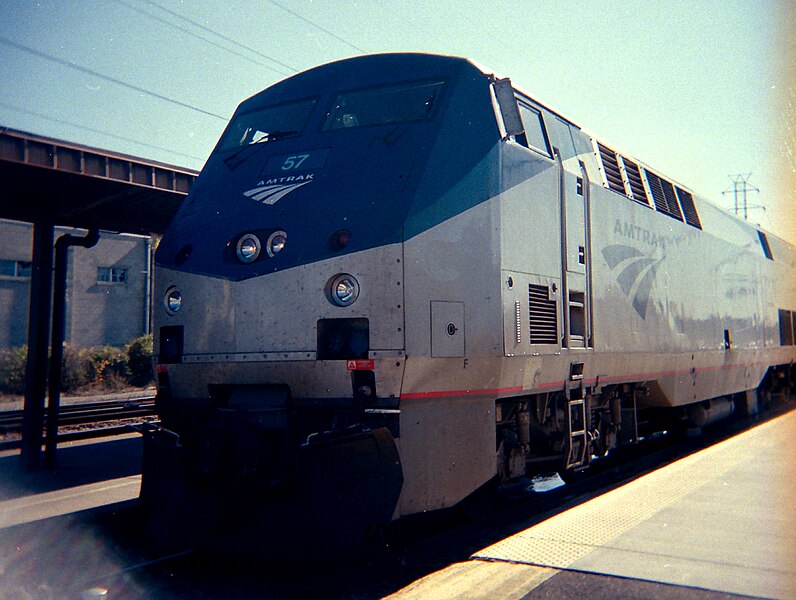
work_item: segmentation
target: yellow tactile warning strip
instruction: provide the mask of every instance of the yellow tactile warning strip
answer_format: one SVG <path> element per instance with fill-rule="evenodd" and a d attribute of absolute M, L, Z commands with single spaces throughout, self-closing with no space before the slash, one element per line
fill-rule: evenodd
<path fill-rule="evenodd" d="M 788 500 L 796 490 L 788 482 L 789 459 L 796 430 L 796 413 L 791 413 L 665 467 L 591 501 L 560 514 L 474 554 L 472 558 L 587 571 L 766 597 L 796 597 L 796 511 L 796 503 Z"/>
<path fill-rule="evenodd" d="M 671 465 L 669 476 L 662 482 L 657 478 L 647 476 L 603 496 L 598 497 L 584 505 L 578 506 L 476 553 L 474 557 L 549 565 L 565 568 L 592 551 L 646 520 L 666 507 L 673 504 L 706 482 L 693 471 L 695 463 L 704 459 L 692 456 Z M 724 472 L 731 465 L 718 465 L 708 461 L 706 468 L 714 478 Z"/>
<path fill-rule="evenodd" d="M 503 562 L 490 562 L 473 561 L 453 564 L 446 568 L 420 579 L 386 598 L 393 600 L 426 600 L 430 598 L 437 600 L 481 600 L 485 598 L 499 598 L 505 600 L 518 600 L 558 572 L 554 569 Z"/>

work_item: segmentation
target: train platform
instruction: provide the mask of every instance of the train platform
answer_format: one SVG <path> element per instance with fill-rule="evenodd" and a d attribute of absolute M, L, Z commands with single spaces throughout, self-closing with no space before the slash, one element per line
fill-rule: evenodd
<path fill-rule="evenodd" d="M 796 434 L 796 412 L 792 411 L 561 513 L 474 553 L 469 561 L 457 563 L 421 579 L 388 597 L 394 600 L 461 598 L 701 598 L 708 599 L 746 597 L 796 599 L 796 470 L 792 443 Z"/>
<path fill-rule="evenodd" d="M 83 580 L 91 580 L 98 573 L 107 573 L 119 569 L 120 557 L 126 550 L 118 548 L 113 536 L 102 531 L 98 524 L 98 515 L 109 514 L 134 504 L 139 492 L 142 442 L 139 433 L 59 444 L 57 468 L 29 473 L 22 468 L 18 449 L 0 452 L 0 598 L 36 598 L 81 597 Z"/>
<path fill-rule="evenodd" d="M 137 498 L 140 486 L 141 440 L 139 433 L 133 433 L 114 437 L 64 443 L 59 445 L 56 469 L 31 472 L 22 470 L 18 451 L 7 451 L 0 453 L 0 539 L 5 528 Z"/>
<path fill-rule="evenodd" d="M 389 595 L 393 600 L 463 598 L 650 598 L 714 600 L 732 598 L 796 599 L 796 472 L 789 449 L 796 433 L 796 410 L 772 420 L 662 468 L 527 528 L 515 527 L 516 534 L 473 553 L 468 561 L 454 563 Z M 20 469 L 18 452 L 0 452 L 0 598 L 60 598 L 67 589 L 76 597 L 114 573 L 116 587 L 123 584 L 129 597 L 151 598 L 149 589 L 132 577 L 123 579 L 128 566 L 152 559 L 138 538 L 134 507 L 140 485 L 141 437 L 133 435 L 64 444 L 60 447 L 58 469 L 27 474 Z"/>

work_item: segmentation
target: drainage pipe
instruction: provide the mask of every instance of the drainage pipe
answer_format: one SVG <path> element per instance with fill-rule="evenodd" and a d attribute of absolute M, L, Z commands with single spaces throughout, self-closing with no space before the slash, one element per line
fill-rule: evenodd
<path fill-rule="evenodd" d="M 47 427 L 44 458 L 46 467 L 53 469 L 56 465 L 56 454 L 60 401 L 63 348 L 65 333 L 66 295 L 66 284 L 68 265 L 68 249 L 73 246 L 88 248 L 95 246 L 99 240 L 99 229 L 91 229 L 84 237 L 67 234 L 60 236 L 55 243 L 51 351 L 49 368 L 48 393 Z"/>

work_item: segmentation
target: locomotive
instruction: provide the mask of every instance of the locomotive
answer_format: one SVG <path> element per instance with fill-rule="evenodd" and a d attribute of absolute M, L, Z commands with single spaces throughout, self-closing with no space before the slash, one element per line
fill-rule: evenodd
<path fill-rule="evenodd" d="M 160 426 L 146 432 L 141 497 L 154 530 L 165 536 L 211 540 L 214 546 L 267 554 L 275 548 L 305 552 L 323 540 L 358 538 L 400 517 L 454 506 L 490 482 L 510 482 L 550 463 L 565 473 L 585 468 L 592 460 L 658 431 L 679 427 L 697 429 L 739 411 L 751 415 L 774 393 L 793 385 L 796 254 L 788 243 L 720 209 L 635 158 L 625 155 L 491 71 L 463 58 L 409 53 L 361 56 L 319 66 L 275 84 L 241 103 L 158 247 L 156 257 L 154 328 Z"/>

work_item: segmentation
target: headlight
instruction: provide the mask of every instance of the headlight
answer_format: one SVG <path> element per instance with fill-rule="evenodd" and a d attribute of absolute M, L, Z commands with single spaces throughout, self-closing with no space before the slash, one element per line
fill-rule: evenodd
<path fill-rule="evenodd" d="M 245 234 L 238 240 L 237 247 L 237 257 L 244 263 L 250 263 L 257 259 L 261 250 L 261 243 L 259 238 L 253 234 Z"/>
<path fill-rule="evenodd" d="M 268 238 L 266 245 L 266 250 L 269 257 L 273 257 L 285 247 L 287 235 L 286 232 L 280 230 L 272 233 Z"/>
<path fill-rule="evenodd" d="M 164 300 L 165 308 L 170 314 L 174 314 L 180 310 L 182 303 L 182 295 L 180 291 L 174 287 L 170 287 L 166 292 Z"/>
<path fill-rule="evenodd" d="M 331 278 L 327 286 L 327 293 L 330 301 L 336 306 L 345 307 L 349 306 L 355 302 L 359 295 L 360 289 L 358 281 L 352 275 L 346 274 L 340 274 Z"/>

